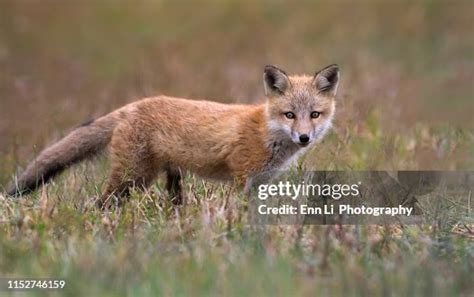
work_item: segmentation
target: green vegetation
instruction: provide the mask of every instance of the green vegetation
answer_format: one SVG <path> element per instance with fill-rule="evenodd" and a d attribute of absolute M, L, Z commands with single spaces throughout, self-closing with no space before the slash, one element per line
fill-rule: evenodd
<path fill-rule="evenodd" d="M 290 73 L 310 73 L 328 64 L 339 63 L 342 73 L 337 118 L 333 132 L 302 160 L 307 168 L 321 170 L 422 169 L 472 170 L 474 166 L 473 77 L 474 36 L 471 31 L 474 7 L 470 2 L 422 1 L 408 5 L 394 2 L 306 2 L 302 3 L 267 1 L 238 2 L 230 1 L 169 2 L 165 1 L 85 3 L 52 1 L 39 4 L 25 1 L 1 1 L 0 6 L 0 185 L 6 185 L 15 173 L 39 150 L 88 118 L 101 115 L 123 104 L 144 96 L 163 94 L 228 102 L 253 103 L 263 98 L 261 75 L 264 64 L 277 64 Z M 104 213 L 92 207 L 104 181 L 107 163 L 103 157 L 74 168 L 40 191 L 20 200 L 13 200 L 0 193 L 0 277 L 41 277 L 64 278 L 68 282 L 66 291 L 19 293 L 26 296 L 81 296 L 295 295 L 366 296 L 371 295 L 414 296 L 468 296 L 473 294 L 472 276 L 474 269 L 473 217 L 465 202 L 468 197 L 442 197 L 446 212 L 439 213 L 424 205 L 430 220 L 419 226 L 278 226 L 257 228 L 247 225 L 246 200 L 230 185 L 213 184 L 192 176 L 186 176 L 186 205 L 176 210 L 168 202 L 160 179 L 148 193 L 135 192 L 123 208 Z"/>
<path fill-rule="evenodd" d="M 441 212 L 421 226 L 281 226 L 253 227 L 247 224 L 247 216 L 243 209 L 246 203 L 231 187 L 207 183 L 187 176 L 187 204 L 177 210 L 167 200 L 162 184 L 158 182 L 149 193 L 134 193 L 130 202 L 123 208 L 104 213 L 93 207 L 94 197 L 98 196 L 96 180 L 102 180 L 104 170 L 96 170 L 101 167 L 88 164 L 78 167 L 29 199 L 23 199 L 18 202 L 0 198 L 2 228 L 0 242 L 0 269 L 4 277 L 64 277 L 67 281 L 66 295 L 128 296 L 159 295 L 275 295 L 279 296 L 300 295 L 363 296 L 377 294 L 441 296 L 471 294 L 473 289 L 471 278 L 474 260 L 474 246 L 467 228 L 472 225 L 472 217 L 467 217 L 465 198 L 455 208 L 464 213 L 466 217 L 452 212 L 455 204 L 449 200 Z M 31 295 L 47 295 L 42 292 Z M 61 294 L 51 291 L 52 296 Z"/>

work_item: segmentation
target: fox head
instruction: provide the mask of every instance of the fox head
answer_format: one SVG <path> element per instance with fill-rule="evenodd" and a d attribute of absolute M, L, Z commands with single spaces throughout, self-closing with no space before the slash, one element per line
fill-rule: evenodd
<path fill-rule="evenodd" d="M 307 76 L 289 76 L 282 70 L 274 66 L 266 66 L 264 73 L 264 82 L 265 94 L 268 99 L 267 104 L 268 128 L 274 133 L 283 133 L 295 143 L 303 147 L 316 142 L 324 136 L 331 126 L 335 110 L 335 100 L 339 79 L 339 70 L 337 65 L 330 65 L 317 72 L 313 77 Z"/>

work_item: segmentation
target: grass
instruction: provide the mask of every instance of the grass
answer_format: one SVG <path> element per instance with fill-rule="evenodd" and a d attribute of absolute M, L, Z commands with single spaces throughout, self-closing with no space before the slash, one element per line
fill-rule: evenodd
<path fill-rule="evenodd" d="M 271 226 L 257 227 L 248 224 L 245 198 L 230 185 L 214 184 L 189 175 L 185 180 L 187 197 L 185 207 L 174 208 L 168 200 L 161 179 L 147 193 L 133 191 L 130 203 L 121 208 L 106 213 L 94 208 L 94 201 L 99 194 L 108 164 L 103 157 L 99 159 L 76 167 L 27 199 L 14 200 L 0 196 L 0 269 L 3 277 L 60 277 L 67 280 L 67 290 L 60 292 L 34 292 L 32 296 L 52 295 L 148 296 L 229 295 L 329 295 L 333 296 L 400 295 L 432 296 L 471 295 L 473 288 L 471 278 L 474 260 L 474 248 L 472 230 L 472 216 L 469 212 L 466 193 L 456 197 L 443 196 L 441 201 L 433 199 L 420 200 L 426 220 L 423 224 L 414 226 Z"/>
<path fill-rule="evenodd" d="M 335 127 L 325 140 L 302 159 L 305 168 L 323 170 L 470 170 L 474 169 L 473 68 L 474 37 L 471 33 L 474 7 L 470 2 L 421 1 L 409 4 L 392 2 L 362 2 L 355 6 L 347 2 L 267 2 L 201 1 L 199 5 L 188 2 L 149 1 L 133 4 L 127 2 L 63 3 L 52 1 L 38 5 L 23 1 L 1 1 L 0 9 L 0 185 L 6 185 L 34 154 L 86 119 L 98 116 L 135 99 L 160 93 L 174 96 L 209 99 L 224 102 L 254 103 L 262 97 L 261 72 L 265 64 L 276 64 L 291 73 L 310 73 L 331 63 L 339 63 L 342 73 Z M 467 195 L 421 201 L 426 217 L 424 224 L 412 226 L 270 226 L 257 228 L 248 224 L 246 201 L 232 185 L 215 184 L 190 175 L 186 177 L 187 204 L 174 209 L 167 200 L 161 179 L 146 193 L 134 192 L 130 202 L 120 209 L 102 213 L 92 206 L 103 185 L 108 160 L 100 158 L 72 169 L 41 190 L 23 199 L 13 200 L 0 193 L 0 277 L 41 277 L 64 278 L 68 283 L 65 291 L 33 292 L 17 294 L 32 296 L 81 296 L 296 295 L 365 296 L 369 295 L 416 296 L 470 296 L 474 290 L 471 279 L 474 260 L 472 213 L 467 210 Z"/>

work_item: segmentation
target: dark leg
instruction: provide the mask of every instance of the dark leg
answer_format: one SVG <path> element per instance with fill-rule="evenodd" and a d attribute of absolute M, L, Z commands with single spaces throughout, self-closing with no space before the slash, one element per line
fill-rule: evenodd
<path fill-rule="evenodd" d="M 174 205 L 182 205 L 183 203 L 182 185 L 181 182 L 182 178 L 181 174 L 179 170 L 169 169 L 166 171 L 167 177 L 166 188 L 169 194 L 171 201 Z"/>

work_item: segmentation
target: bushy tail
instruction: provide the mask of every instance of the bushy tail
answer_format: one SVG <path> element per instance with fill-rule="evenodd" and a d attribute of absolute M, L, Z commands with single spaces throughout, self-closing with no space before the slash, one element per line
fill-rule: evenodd
<path fill-rule="evenodd" d="M 23 195 L 35 190 L 68 167 L 74 164 L 91 157 L 104 149 L 110 141 L 114 129 L 117 123 L 117 120 L 112 113 L 90 123 L 82 125 L 73 131 L 56 143 L 42 151 L 37 158 L 28 165 L 26 169 L 8 190 L 8 195 L 13 196 Z"/>

